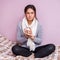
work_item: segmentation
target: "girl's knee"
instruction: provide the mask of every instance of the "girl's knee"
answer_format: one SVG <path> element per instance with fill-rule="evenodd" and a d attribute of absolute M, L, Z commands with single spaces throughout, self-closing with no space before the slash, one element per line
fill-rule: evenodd
<path fill-rule="evenodd" d="M 12 48 L 12 50 L 15 50 L 19 48 L 19 46 L 18 45 L 14 45 Z"/>
<path fill-rule="evenodd" d="M 18 45 L 14 45 L 12 48 L 13 55 L 14 54 L 20 53 L 19 52 L 19 46 Z"/>
<path fill-rule="evenodd" d="M 48 45 L 49 49 L 49 50 L 54 51 L 55 51 L 55 45 L 54 44 L 50 44 Z"/>

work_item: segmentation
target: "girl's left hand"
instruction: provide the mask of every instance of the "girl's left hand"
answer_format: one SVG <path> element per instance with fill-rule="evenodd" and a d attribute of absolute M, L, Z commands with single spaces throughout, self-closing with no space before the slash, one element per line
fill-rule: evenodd
<path fill-rule="evenodd" d="M 33 41 L 35 37 L 35 35 L 34 37 L 31 33 L 29 36 Z"/>
<path fill-rule="evenodd" d="M 35 36 L 33 36 L 31 28 L 30 27 L 27 34 L 29 37 L 30 38 L 33 40 L 34 40 Z"/>

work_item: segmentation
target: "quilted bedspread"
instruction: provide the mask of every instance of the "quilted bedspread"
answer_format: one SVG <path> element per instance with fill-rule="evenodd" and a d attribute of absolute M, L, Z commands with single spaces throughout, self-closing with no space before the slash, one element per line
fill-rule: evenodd
<path fill-rule="evenodd" d="M 32 55 L 28 57 L 18 56 L 13 55 L 13 54 L 11 50 L 12 46 L 16 44 L 16 42 L 13 43 L 10 39 L 9 41 L 5 36 L 0 35 L 0 60 L 60 60 L 60 46 L 56 46 L 56 48 L 55 52 L 48 56 L 43 58 L 34 58 L 34 54 L 32 54 Z"/>

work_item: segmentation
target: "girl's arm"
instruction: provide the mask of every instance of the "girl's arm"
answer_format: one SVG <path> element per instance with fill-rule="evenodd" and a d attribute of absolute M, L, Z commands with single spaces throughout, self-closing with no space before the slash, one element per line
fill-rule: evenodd
<path fill-rule="evenodd" d="M 27 41 L 27 38 L 24 36 L 22 36 L 22 32 L 21 25 L 20 23 L 17 27 L 17 42 L 22 44 Z"/>

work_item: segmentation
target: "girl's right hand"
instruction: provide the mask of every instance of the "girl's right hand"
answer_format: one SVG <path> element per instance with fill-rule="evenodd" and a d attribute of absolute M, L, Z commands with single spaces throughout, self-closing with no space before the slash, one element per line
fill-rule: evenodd
<path fill-rule="evenodd" d="M 28 30 L 26 29 L 24 29 L 24 34 L 27 39 L 28 39 L 29 35 L 28 37 Z"/>

